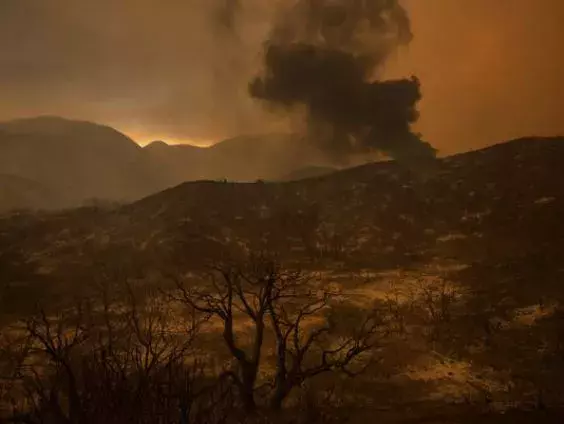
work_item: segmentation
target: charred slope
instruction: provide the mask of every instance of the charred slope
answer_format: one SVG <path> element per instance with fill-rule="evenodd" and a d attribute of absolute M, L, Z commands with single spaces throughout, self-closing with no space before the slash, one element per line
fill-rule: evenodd
<path fill-rule="evenodd" d="M 435 168 L 422 172 L 409 170 L 393 162 L 371 164 L 307 180 L 286 183 L 258 184 L 239 184 L 204 182 L 186 183 L 125 207 L 122 211 L 138 223 L 151 222 L 164 229 L 189 222 L 217 231 L 228 230 L 246 239 L 259 228 L 264 237 L 263 224 L 273 232 L 285 225 L 295 227 L 300 220 L 319 231 L 323 226 L 328 232 L 343 238 L 344 247 L 353 256 L 380 256 L 383 252 L 436 254 L 440 251 L 453 255 L 458 247 L 484 244 L 487 239 L 487 249 L 478 248 L 474 253 L 479 256 L 494 250 L 499 254 L 513 255 L 519 250 L 530 250 L 561 239 L 563 228 L 559 218 L 564 206 L 559 175 L 564 164 L 564 141 L 558 138 L 519 139 L 484 149 L 438 160 Z"/>
<path fill-rule="evenodd" d="M 331 173 L 337 171 L 337 168 L 328 167 L 324 166 L 309 166 L 303 168 L 297 169 L 282 176 L 277 180 L 282 181 L 294 181 L 317 177 L 326 175 Z"/>
<path fill-rule="evenodd" d="M 564 162 L 564 138 L 521 139 L 439 160 L 433 169 L 411 171 L 392 162 L 373 164 L 296 182 L 239 184 L 208 182 L 186 183 L 124 207 L 110 210 L 85 208 L 54 214 L 16 214 L 0 220 L 0 260 L 12 249 L 35 261 L 46 282 L 61 281 L 77 285 L 108 272 L 113 263 L 117 269 L 116 279 L 144 275 L 152 269 L 167 266 L 172 258 L 196 265 L 246 244 L 257 248 L 268 246 L 306 266 L 315 259 L 316 267 L 342 265 L 354 268 L 406 268 L 434 263 L 458 265 L 445 270 L 447 277 L 471 290 L 460 310 L 456 310 L 442 339 L 433 340 L 432 351 L 446 351 L 450 358 L 470 363 L 479 377 L 481 369 L 509 376 L 523 394 L 509 394 L 519 400 L 534 399 L 537 393 L 546 393 L 543 402 L 552 405 L 551 392 L 561 397 L 561 382 L 564 375 L 561 346 L 563 322 L 562 312 L 550 314 L 550 302 L 564 303 L 564 258 L 563 191 L 559 178 Z M 431 405 L 442 413 L 427 420 L 463 422 L 462 416 L 487 422 L 529 422 L 529 417 L 555 423 L 561 418 L 561 410 L 479 415 L 466 414 L 465 407 L 437 400 Z M 413 380 L 394 386 L 379 385 L 379 378 L 369 378 L 354 393 L 361 393 L 362 386 L 378 402 L 387 402 L 384 390 L 390 397 L 390 415 L 405 423 L 405 416 L 397 417 L 397 399 L 410 399 Z M 546 315 L 531 325 L 507 327 L 501 331 L 493 324 L 517 318 L 520 308 L 538 304 L 546 305 Z M 396 356 L 408 346 L 402 345 L 392 353 Z M 380 412 L 367 408 L 371 417 Z M 427 395 L 433 384 L 424 386 Z"/>
<path fill-rule="evenodd" d="M 85 237 L 92 249 L 104 249 L 109 245 L 134 246 L 139 253 L 160 256 L 181 241 L 183 252 L 196 262 L 221 250 L 244 245 L 254 248 L 272 248 L 285 255 L 306 260 L 332 259 L 354 266 L 395 268 L 427 263 L 437 258 L 464 263 L 498 262 L 533 255 L 558 258 L 564 246 L 564 198 L 559 176 L 564 165 L 564 140 L 557 138 L 515 140 L 488 148 L 438 160 L 435 167 L 424 172 L 409 170 L 393 162 L 370 164 L 307 180 L 283 183 L 222 183 L 207 181 L 185 183 L 113 211 L 82 209 L 54 215 L 2 220 L 2 226 L 23 222 L 41 227 L 26 241 L 31 249 L 52 250 L 55 243 L 68 253 L 84 244 Z M 51 252 L 50 257 L 59 258 L 57 253 Z"/>

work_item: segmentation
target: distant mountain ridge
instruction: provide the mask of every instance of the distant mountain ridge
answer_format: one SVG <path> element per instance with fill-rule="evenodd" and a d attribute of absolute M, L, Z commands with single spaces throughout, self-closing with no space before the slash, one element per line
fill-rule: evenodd
<path fill-rule="evenodd" d="M 170 181 L 177 184 L 183 181 L 197 180 L 224 179 L 235 181 L 254 181 L 258 179 L 277 180 L 288 172 L 311 165 L 310 160 L 316 155 L 309 147 L 300 142 L 298 138 L 291 135 L 267 134 L 258 136 L 240 136 L 224 140 L 209 147 L 199 147 L 188 145 L 169 145 L 161 141 L 151 143 L 144 148 L 150 157 L 154 165 L 167 170 Z"/>
<path fill-rule="evenodd" d="M 152 176 L 146 175 L 143 151 L 134 141 L 112 128 L 87 122 L 73 121 L 55 117 L 38 117 L 40 118 L 21 119 L 0 124 L 0 173 L 35 181 L 57 193 L 59 200 L 57 206 L 74 206 L 92 198 L 102 198 L 113 200 L 131 201 L 151 192 L 159 186 L 152 183 Z"/>
<path fill-rule="evenodd" d="M 142 148 L 127 136 L 110 127 L 84 121 L 77 121 L 51 116 L 43 116 L 0 123 L 0 174 L 35 182 L 57 195 L 35 203 L 33 196 L 25 201 L 1 201 L 0 211 L 13 208 L 13 204 L 42 208 L 74 207 L 98 199 L 122 202 L 129 202 L 185 181 L 225 179 L 232 181 L 253 181 L 259 178 L 273 180 L 295 169 L 307 166 L 311 156 L 304 147 L 290 136 L 278 135 L 252 136 L 242 136 L 220 142 L 208 148 L 185 145 L 169 145 L 162 141 L 154 142 Z M 13 192 L 13 184 L 0 180 L 0 188 L 6 192 Z"/>
<path fill-rule="evenodd" d="M 559 177 L 564 165 L 564 138 L 524 138 L 437 160 L 435 168 L 424 177 L 392 161 L 368 164 L 298 181 L 267 183 L 237 183 L 206 181 L 187 182 L 121 207 L 111 213 L 77 210 L 60 213 L 49 219 L 39 215 L 21 220 L 25 226 L 34 221 L 42 233 L 23 241 L 39 251 L 52 251 L 52 237 L 60 238 L 60 253 L 53 254 L 64 262 L 70 253 L 93 233 L 100 233 L 99 249 L 139 246 L 135 254 L 161 257 L 180 241 L 195 262 L 205 259 L 207 254 L 221 254 L 224 250 L 244 246 L 259 248 L 265 244 L 283 256 L 303 255 L 305 250 L 317 251 L 324 243 L 339 249 L 356 267 L 368 262 L 375 266 L 382 262 L 392 267 L 408 267 L 412 261 L 434 261 L 436 257 L 468 263 L 483 261 L 488 263 L 539 254 L 548 260 L 551 255 L 561 259 L 564 248 L 564 196 Z M 0 225 L 19 225 L 17 219 L 0 221 Z M 69 235 L 57 235 L 65 228 L 75 228 Z M 112 244 L 106 245 L 106 237 L 110 237 Z"/>
<path fill-rule="evenodd" d="M 154 142 L 142 148 L 129 137 L 110 127 L 83 121 L 75 121 L 57 117 L 44 116 L 0 123 L 0 212 L 17 208 L 46 209 L 75 207 L 92 203 L 95 199 L 112 202 L 129 203 L 187 181 L 212 180 L 248 182 L 262 181 L 294 181 L 310 178 L 322 178 L 338 170 L 316 161 L 317 153 L 296 136 L 275 134 L 235 137 L 205 148 L 188 145 L 169 145 L 163 141 Z M 504 151 L 521 142 L 514 141 L 503 145 Z M 378 169 L 396 165 L 387 164 Z M 445 163 L 455 159 L 446 158 Z M 479 150 L 473 157 L 481 155 Z"/>

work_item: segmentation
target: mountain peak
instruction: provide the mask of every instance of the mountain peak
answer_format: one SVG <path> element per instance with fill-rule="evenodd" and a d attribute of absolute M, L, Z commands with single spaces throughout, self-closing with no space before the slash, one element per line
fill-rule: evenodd
<path fill-rule="evenodd" d="M 171 146 L 164 141 L 160 140 L 155 140 L 144 146 L 144 149 L 152 150 L 153 149 L 161 149 L 170 147 Z"/>

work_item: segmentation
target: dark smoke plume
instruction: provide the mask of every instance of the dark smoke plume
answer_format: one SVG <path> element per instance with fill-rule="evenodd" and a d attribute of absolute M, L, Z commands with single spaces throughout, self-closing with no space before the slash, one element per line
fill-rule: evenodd
<path fill-rule="evenodd" d="M 434 158 L 435 150 L 410 129 L 418 117 L 416 107 L 421 95 L 419 82 L 416 78 L 385 81 L 378 79 L 378 75 L 389 56 L 401 45 L 409 43 L 412 37 L 409 18 L 397 0 L 301 0 L 293 8 L 285 13 L 267 43 L 264 58 L 264 73 L 249 84 L 251 96 L 285 108 L 305 107 L 307 114 L 308 140 L 314 142 L 335 161 L 343 161 L 352 153 L 378 151 L 397 159 Z"/>

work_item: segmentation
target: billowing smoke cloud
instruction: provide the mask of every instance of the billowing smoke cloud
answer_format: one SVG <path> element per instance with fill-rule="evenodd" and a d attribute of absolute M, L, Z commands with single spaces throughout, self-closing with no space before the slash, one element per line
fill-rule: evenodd
<path fill-rule="evenodd" d="M 264 73 L 250 83 L 250 93 L 254 97 L 285 108 L 305 107 L 308 122 L 306 139 L 316 143 L 332 160 L 343 161 L 350 153 L 379 151 L 397 159 L 434 158 L 435 150 L 410 129 L 418 117 L 416 106 L 421 97 L 419 81 L 415 78 L 384 81 L 379 78 L 385 62 L 398 46 L 409 43 L 412 37 L 409 20 L 405 11 L 397 0 L 302 0 L 283 14 L 265 48 Z"/>
<path fill-rule="evenodd" d="M 378 57 L 378 52 L 389 56 L 382 74 L 376 65 L 369 81 L 418 75 L 423 96 L 418 105 L 421 115 L 413 127 L 443 153 L 454 153 L 521 136 L 564 134 L 564 86 L 564 57 L 561 53 L 564 36 L 564 0 L 401 0 L 410 17 L 414 37 L 408 48 L 393 51 L 410 40 L 409 31 L 399 40 L 395 27 L 409 28 L 406 13 L 396 6 L 383 15 L 389 35 L 384 36 L 364 17 L 355 20 L 348 1 L 345 26 L 331 26 L 340 19 L 338 6 L 325 14 L 306 13 L 310 4 L 296 0 L 0 0 L 0 121 L 43 114 L 95 121 L 113 126 L 142 142 L 160 139 L 179 142 L 214 142 L 241 134 L 258 134 L 301 130 L 302 119 L 290 120 L 287 113 L 275 114 L 248 95 L 247 83 L 261 70 L 265 40 L 269 38 L 269 46 L 302 43 L 318 47 L 339 46 L 335 49 Z M 289 107 L 299 117 L 308 105 L 298 102 Z M 381 3 L 362 1 L 370 7 Z M 318 132 L 331 132 L 322 125 Z M 317 4 L 328 6 L 328 0 Z M 289 10 L 298 1 L 300 6 Z"/>

